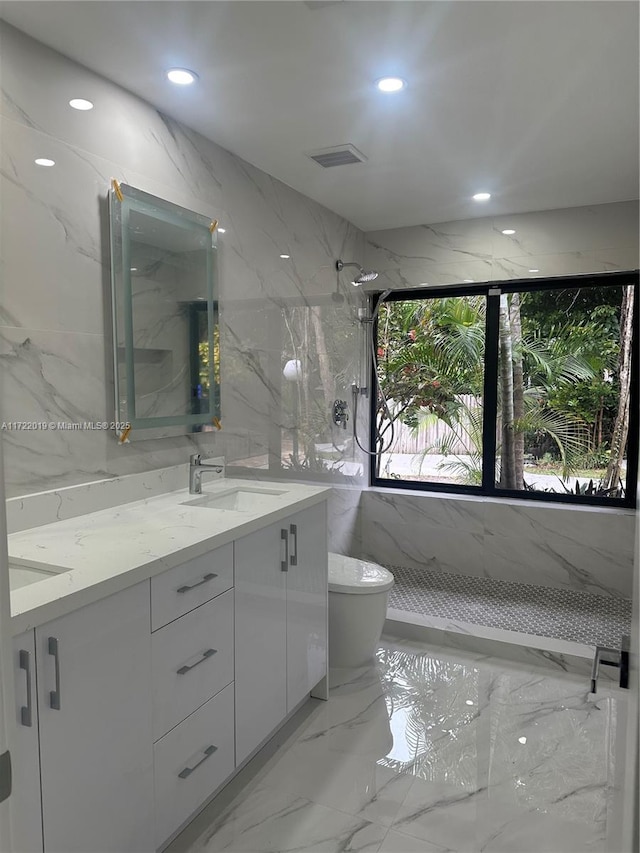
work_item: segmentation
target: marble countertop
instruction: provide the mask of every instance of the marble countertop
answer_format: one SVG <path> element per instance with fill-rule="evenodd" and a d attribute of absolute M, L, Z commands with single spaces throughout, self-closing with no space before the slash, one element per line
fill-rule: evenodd
<path fill-rule="evenodd" d="M 61 573 L 11 591 L 12 633 L 18 634 L 156 575 L 326 499 L 331 489 L 308 485 L 277 482 L 225 479 L 203 487 L 203 496 L 238 489 L 277 491 L 255 511 L 223 511 L 200 506 L 187 506 L 182 502 L 195 500 L 187 488 L 11 534 L 8 539 L 10 565 L 51 568 Z"/>

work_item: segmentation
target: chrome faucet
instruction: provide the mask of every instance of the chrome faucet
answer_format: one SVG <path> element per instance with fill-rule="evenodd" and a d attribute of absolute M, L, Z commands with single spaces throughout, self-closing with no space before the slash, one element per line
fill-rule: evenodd
<path fill-rule="evenodd" d="M 224 476 L 225 466 L 218 460 L 214 462 L 208 463 L 203 462 L 200 454 L 194 454 L 190 456 L 189 479 L 189 494 L 202 494 L 202 486 L 201 481 L 202 475 L 211 473 L 218 477 Z"/>

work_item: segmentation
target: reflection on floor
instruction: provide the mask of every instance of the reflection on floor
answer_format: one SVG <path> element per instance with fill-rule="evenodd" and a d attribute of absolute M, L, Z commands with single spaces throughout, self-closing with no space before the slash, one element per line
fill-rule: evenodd
<path fill-rule="evenodd" d="M 334 672 L 330 702 L 320 703 L 291 738 L 189 848 L 190 853 L 272 853 L 357 851 L 361 853 L 441 853 L 445 851 L 502 853 L 578 853 L 613 850 L 610 834 L 614 825 L 614 745 L 617 720 L 626 698 L 617 691 L 601 691 L 595 699 L 587 697 L 583 679 L 514 666 L 495 658 L 455 654 L 446 649 L 428 649 L 419 642 L 385 638 L 373 667 Z"/>
<path fill-rule="evenodd" d="M 532 635 L 554 638 L 591 645 L 601 645 L 613 648 L 621 648 L 621 637 L 630 635 L 631 623 L 631 601 L 572 590 L 559 589 L 479 577 L 471 577 L 449 573 L 427 571 L 388 565 L 397 581 L 390 594 L 389 608 L 450 619 Z"/>

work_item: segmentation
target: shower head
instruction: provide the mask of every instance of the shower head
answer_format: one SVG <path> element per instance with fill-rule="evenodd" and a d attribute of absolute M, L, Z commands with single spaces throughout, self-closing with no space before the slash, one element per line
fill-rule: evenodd
<path fill-rule="evenodd" d="M 352 282 L 356 285 L 359 285 L 370 282 L 374 280 L 378 277 L 378 272 L 373 270 L 362 270 L 359 276 Z"/>
<path fill-rule="evenodd" d="M 338 272 L 342 271 L 345 267 L 356 267 L 359 271 L 359 275 L 354 279 L 352 283 L 357 286 L 373 281 L 378 277 L 378 272 L 371 270 L 365 270 L 358 264 L 354 262 L 344 262 L 341 260 L 336 260 L 336 268 Z"/>

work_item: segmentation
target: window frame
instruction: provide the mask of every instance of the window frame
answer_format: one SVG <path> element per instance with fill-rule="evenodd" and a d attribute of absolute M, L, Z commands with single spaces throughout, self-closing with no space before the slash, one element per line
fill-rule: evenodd
<path fill-rule="evenodd" d="M 534 501 L 550 504 L 558 503 L 581 507 L 635 508 L 638 477 L 638 446 L 640 417 L 638 380 L 640 339 L 640 283 L 638 270 L 631 270 L 546 278 L 505 280 L 463 285 L 451 285 L 392 290 L 385 298 L 385 302 L 405 301 L 452 296 L 485 295 L 487 299 L 485 337 L 483 411 L 482 484 L 478 486 L 448 483 L 432 483 L 375 477 L 375 455 L 369 455 L 369 485 L 374 488 L 385 488 L 445 494 Z M 499 312 L 500 293 L 531 292 L 603 286 L 620 286 L 633 283 L 635 290 L 634 294 L 629 429 L 627 440 L 627 479 L 624 498 L 614 498 L 506 489 L 498 487 L 495 482 L 498 386 Z M 373 361 L 370 365 L 369 450 L 375 451 L 375 439 L 378 380 Z M 375 353 L 378 346 L 378 325 L 376 320 L 373 327 Z M 382 291 L 368 293 L 375 300 L 380 299 Z"/>

